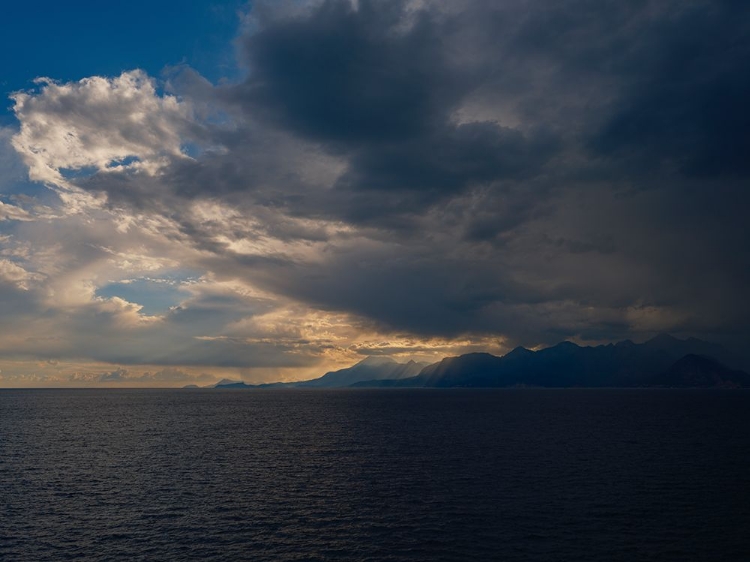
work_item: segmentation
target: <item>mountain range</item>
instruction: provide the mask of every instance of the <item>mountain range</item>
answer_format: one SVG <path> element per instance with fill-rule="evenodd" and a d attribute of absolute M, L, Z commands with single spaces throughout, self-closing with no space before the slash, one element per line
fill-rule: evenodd
<path fill-rule="evenodd" d="M 663 334 L 640 344 L 627 340 L 612 345 L 582 346 L 567 341 L 536 351 L 518 347 L 502 357 L 486 353 L 473 353 L 446 358 L 434 364 L 400 363 L 386 357 L 369 357 L 351 367 L 327 373 L 319 378 L 301 382 L 254 385 L 233 381 L 222 381 L 213 386 L 217 388 L 342 388 L 346 387 L 373 388 L 525 387 L 750 387 L 750 374 L 730 367 L 738 365 L 739 359 L 719 345 L 693 338 L 682 340 Z"/>

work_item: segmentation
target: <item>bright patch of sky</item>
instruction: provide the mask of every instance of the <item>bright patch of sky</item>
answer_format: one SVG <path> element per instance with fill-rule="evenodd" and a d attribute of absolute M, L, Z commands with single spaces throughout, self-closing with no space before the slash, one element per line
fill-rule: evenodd
<path fill-rule="evenodd" d="M 141 313 L 151 316 L 163 315 L 168 312 L 170 308 L 178 305 L 187 295 L 183 288 L 183 284 L 195 279 L 188 274 L 154 278 L 150 277 L 144 277 L 107 284 L 96 291 L 96 296 L 106 298 L 118 297 L 127 301 L 137 303 L 142 306 Z"/>

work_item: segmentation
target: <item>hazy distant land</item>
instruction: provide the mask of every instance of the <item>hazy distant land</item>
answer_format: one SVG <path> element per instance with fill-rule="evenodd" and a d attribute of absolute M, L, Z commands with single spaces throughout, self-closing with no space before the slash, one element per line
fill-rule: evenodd
<path fill-rule="evenodd" d="M 738 368 L 742 363 L 741 359 L 719 345 L 694 338 L 682 340 L 663 334 L 640 344 L 627 340 L 614 344 L 583 347 L 567 341 L 535 352 L 520 346 L 503 356 L 497 356 L 487 353 L 473 353 L 444 359 L 432 364 L 414 362 L 400 363 L 388 357 L 371 356 L 348 368 L 330 372 L 319 378 L 306 381 L 252 385 L 241 381 L 224 380 L 209 387 L 222 389 L 239 388 L 255 389 L 268 388 L 459 388 L 538 387 L 561 388 L 647 387 L 690 388 L 750 388 L 750 374 Z M 184 388 L 199 388 L 193 385 Z"/>

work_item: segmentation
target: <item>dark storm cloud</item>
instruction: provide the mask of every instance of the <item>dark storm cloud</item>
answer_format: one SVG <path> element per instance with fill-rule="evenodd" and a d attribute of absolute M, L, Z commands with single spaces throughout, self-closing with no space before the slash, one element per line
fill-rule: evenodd
<path fill-rule="evenodd" d="M 747 100 L 750 95 L 750 44 L 750 9 L 747 4 L 732 2 L 716 2 L 705 4 L 689 5 L 672 19 L 664 19 L 653 25 L 649 35 L 633 39 L 641 45 L 629 58 L 629 65 L 638 74 L 626 78 L 612 115 L 600 132 L 591 141 L 592 148 L 603 154 L 632 158 L 640 166 L 671 164 L 687 175 L 708 176 L 747 176 L 750 171 L 750 113 L 747 109 Z"/>
<path fill-rule="evenodd" d="M 357 10 L 347 1 L 326 1 L 307 18 L 283 19 L 247 38 L 244 45 L 251 76 L 231 93 L 249 114 L 265 116 L 274 123 L 347 159 L 347 172 L 335 183 L 339 192 L 382 191 L 382 210 L 391 216 L 397 206 L 402 211 L 420 211 L 438 199 L 490 181 L 534 176 L 559 146 L 555 135 L 542 125 L 521 131 L 490 121 L 458 123 L 454 113 L 464 97 L 483 82 L 488 68 L 466 63 L 455 55 L 455 21 L 424 9 L 410 15 L 404 2 L 359 2 Z M 366 219 L 354 199 L 350 210 L 342 209 L 346 220 Z M 481 52 L 475 60 L 483 64 Z M 347 193 L 336 194 L 347 200 Z"/>
<path fill-rule="evenodd" d="M 408 246 L 395 244 L 381 252 L 341 252 L 322 269 L 307 267 L 270 284 L 320 306 L 354 311 L 389 326 L 424 333 L 456 334 L 467 331 L 502 333 L 526 341 L 579 334 L 594 338 L 627 336 L 629 330 L 748 331 L 749 302 L 742 289 L 750 262 L 742 228 L 750 203 L 742 182 L 712 183 L 706 177 L 745 176 L 748 170 L 748 128 L 750 7 L 733 2 L 467 2 L 460 6 L 436 3 L 412 13 L 404 2 L 352 4 L 333 0 L 301 15 L 271 19 L 243 43 L 250 73 L 245 83 L 230 90 L 232 101 L 263 124 L 314 144 L 346 163 L 332 190 L 309 192 L 293 182 L 280 209 L 295 215 L 329 217 L 384 230 L 381 241 L 409 240 Z M 632 319 L 653 309 L 653 319 Z"/>
<path fill-rule="evenodd" d="M 420 13 L 407 31 L 398 31 L 404 16 L 403 2 L 390 0 L 383 2 L 362 1 L 356 11 L 348 1 L 325 1 L 307 18 L 294 18 L 278 21 L 246 39 L 245 50 L 251 73 L 249 80 L 237 93 L 251 110 L 260 107 L 290 128 L 312 138 L 347 144 L 409 139 L 422 135 L 446 118 L 446 112 L 472 84 L 461 68 L 451 67 L 442 51 L 441 29 L 428 12 Z"/>
<path fill-rule="evenodd" d="M 742 2 L 650 1 L 427 2 L 420 9 L 416 3 L 326 0 L 305 9 L 256 15 L 254 30 L 240 41 L 248 75 L 241 83 L 211 86 L 186 70 L 173 86 L 187 99 L 193 99 L 206 122 L 198 135 L 202 151 L 192 159 L 174 159 L 155 176 L 113 172 L 98 174 L 81 184 L 87 189 L 108 192 L 110 203 L 168 215 L 180 225 L 180 235 L 208 254 L 203 263 L 219 276 L 244 278 L 261 287 L 327 310 L 353 312 L 385 328 L 423 335 L 499 334 L 521 344 L 552 343 L 564 337 L 618 338 L 659 331 L 750 337 L 750 250 L 747 242 L 750 100 L 750 5 Z M 231 241 L 263 237 L 324 248 L 312 258 L 238 255 L 216 240 L 219 233 Z M 195 221 L 188 211 L 191 205 L 217 199 L 256 223 L 251 230 L 238 221 Z"/>
<path fill-rule="evenodd" d="M 501 178 L 520 179 L 526 176 L 532 176 L 556 148 L 556 139 L 541 132 L 528 138 L 517 130 L 486 122 L 457 125 L 415 140 L 403 140 L 356 153 L 350 162 L 350 172 L 344 175 L 339 182 L 340 187 L 387 191 L 416 190 L 431 192 L 456 192 L 470 185 L 488 182 Z"/>

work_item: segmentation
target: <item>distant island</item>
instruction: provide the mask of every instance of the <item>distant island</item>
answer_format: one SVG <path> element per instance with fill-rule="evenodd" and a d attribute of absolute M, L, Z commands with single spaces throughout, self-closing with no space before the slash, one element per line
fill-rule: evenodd
<path fill-rule="evenodd" d="M 503 356 L 497 356 L 487 353 L 473 353 L 444 359 L 432 364 L 414 362 L 400 363 L 390 358 L 371 356 L 348 368 L 330 372 L 319 378 L 300 382 L 252 385 L 239 381 L 223 380 L 211 387 L 221 389 L 244 388 L 250 389 L 273 388 L 463 388 L 541 387 L 548 388 L 660 387 L 665 388 L 750 388 L 750 373 L 734 368 L 740 361 L 720 345 L 693 338 L 682 340 L 663 334 L 640 344 L 627 340 L 612 345 L 582 346 L 567 341 L 535 352 L 520 346 Z"/>

